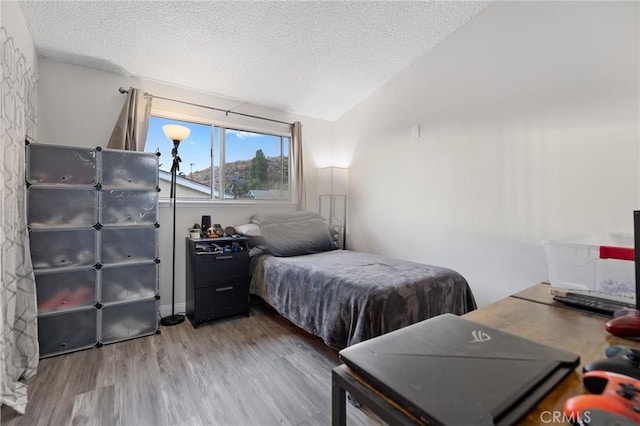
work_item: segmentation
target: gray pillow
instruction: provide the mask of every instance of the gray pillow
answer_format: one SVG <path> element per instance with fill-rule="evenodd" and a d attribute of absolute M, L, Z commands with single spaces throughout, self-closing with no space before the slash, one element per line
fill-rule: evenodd
<path fill-rule="evenodd" d="M 262 235 L 271 254 L 275 256 L 284 257 L 317 253 L 337 249 L 328 226 L 322 217 L 314 212 L 302 212 L 280 213 L 272 215 L 261 214 L 252 216 L 251 221 L 259 224 Z"/>
<path fill-rule="evenodd" d="M 317 213 L 303 210 L 286 212 L 276 213 L 257 213 L 251 216 L 250 222 L 260 226 L 264 224 L 283 223 L 296 222 L 316 219 L 324 221 L 323 217 Z"/>

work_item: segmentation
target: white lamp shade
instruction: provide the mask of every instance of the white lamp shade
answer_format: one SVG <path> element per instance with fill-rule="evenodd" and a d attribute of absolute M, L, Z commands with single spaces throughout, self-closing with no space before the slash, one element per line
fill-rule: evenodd
<path fill-rule="evenodd" d="M 182 141 L 188 137 L 191 131 L 190 129 L 184 126 L 178 125 L 174 125 L 170 124 L 162 126 L 164 134 L 171 140 L 174 141 Z"/>
<path fill-rule="evenodd" d="M 327 194 L 347 195 L 348 186 L 348 169 L 337 167 L 326 167 L 318 170 L 318 195 Z"/>

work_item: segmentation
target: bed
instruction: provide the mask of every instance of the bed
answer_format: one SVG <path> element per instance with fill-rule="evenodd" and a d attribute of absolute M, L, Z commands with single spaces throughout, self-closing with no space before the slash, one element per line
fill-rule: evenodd
<path fill-rule="evenodd" d="M 466 280 L 457 272 L 447 268 L 406 261 L 373 254 L 338 249 L 330 229 L 319 215 L 308 211 L 271 215 L 253 215 L 252 220 L 259 236 L 253 235 L 253 248 L 250 252 L 251 276 L 250 292 L 262 299 L 288 320 L 310 333 L 320 337 L 330 347 L 340 349 L 428 318 L 445 313 L 461 315 L 477 308 L 474 296 Z"/>

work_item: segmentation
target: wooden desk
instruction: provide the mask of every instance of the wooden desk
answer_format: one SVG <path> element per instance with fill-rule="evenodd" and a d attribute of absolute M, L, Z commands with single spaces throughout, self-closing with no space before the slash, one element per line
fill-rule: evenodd
<path fill-rule="evenodd" d="M 572 396 L 586 393 L 582 383 L 582 368 L 585 364 L 605 357 L 604 351 L 608 346 L 619 345 L 640 348 L 640 342 L 616 337 L 605 332 L 604 325 L 609 318 L 567 308 L 553 301 L 547 290 L 546 296 L 542 294 L 543 286 L 539 284 L 514 296 L 502 299 L 483 308 L 464 315 L 467 319 L 493 327 L 542 343 L 579 354 L 581 358 L 581 364 L 538 404 L 520 424 L 525 425 L 540 425 L 544 420 L 541 416 L 554 411 L 561 412 L 565 400 Z M 349 391 L 360 402 L 370 408 L 384 420 L 393 424 L 420 424 L 419 420 L 413 417 L 388 398 L 381 394 L 345 366 L 340 366 L 333 370 L 333 425 L 345 425 L 345 413 L 344 390 Z M 534 300 L 524 298 L 524 296 L 534 298 Z"/>
<path fill-rule="evenodd" d="M 552 297 L 550 297 L 549 291 L 550 285 L 547 283 L 540 283 L 527 288 L 511 295 L 511 297 L 517 298 L 525 300 L 549 305 L 559 307 L 563 306 L 561 303 L 554 301 Z"/>
<path fill-rule="evenodd" d="M 535 285 L 511 295 L 511 297 L 552 306 L 559 308 L 575 311 L 576 309 L 562 303 L 555 301 L 549 292 L 550 288 L 549 284 L 545 282 Z M 584 314 L 588 315 L 592 315 L 603 318 L 611 318 L 607 315 L 592 312 L 586 312 L 585 310 Z"/>

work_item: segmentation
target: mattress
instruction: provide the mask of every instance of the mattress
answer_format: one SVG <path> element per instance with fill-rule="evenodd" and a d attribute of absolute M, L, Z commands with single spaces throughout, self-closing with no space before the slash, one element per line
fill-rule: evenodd
<path fill-rule="evenodd" d="M 451 269 L 396 259 L 373 254 L 344 250 L 333 250 L 314 254 L 286 257 L 277 257 L 270 255 L 260 255 L 252 260 L 252 274 L 250 292 L 261 298 L 294 324 L 319 337 L 329 346 L 340 349 L 443 313 L 461 315 L 477 308 L 472 291 L 463 276 Z"/>

